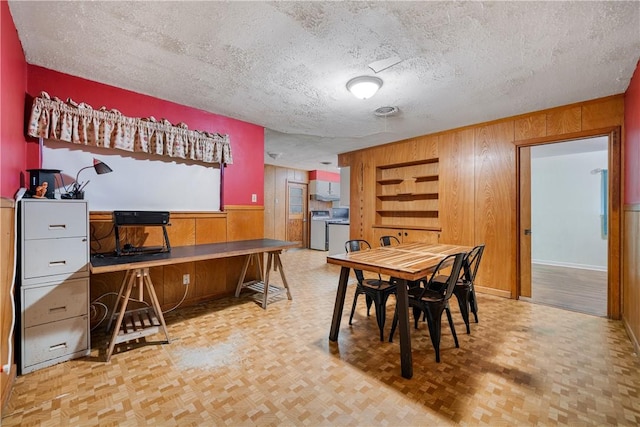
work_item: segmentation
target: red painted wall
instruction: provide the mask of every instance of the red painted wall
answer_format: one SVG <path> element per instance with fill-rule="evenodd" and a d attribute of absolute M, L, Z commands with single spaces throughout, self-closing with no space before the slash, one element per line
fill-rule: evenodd
<path fill-rule="evenodd" d="M 26 154 L 24 140 L 25 93 L 27 85 L 27 64 L 7 2 L 0 1 L 0 55 L 1 59 L 0 76 L 0 196 L 12 198 L 25 181 L 21 184 L 21 175 L 26 168 Z"/>
<path fill-rule="evenodd" d="M 183 121 L 190 129 L 221 133 L 229 135 L 234 163 L 226 167 L 224 173 L 224 205 L 263 205 L 264 183 L 264 128 L 256 125 L 130 91 L 28 64 L 28 94 L 34 97 L 45 91 L 52 97 L 56 96 L 64 100 L 71 98 L 77 102 L 85 102 L 95 108 L 104 106 L 108 109 L 118 109 L 124 116 L 137 117 L 146 117 L 153 116 L 159 120 L 164 118 L 175 124 Z M 37 143 L 28 143 L 28 164 L 38 157 Z M 251 202 L 251 194 L 258 194 L 257 204 Z"/>
<path fill-rule="evenodd" d="M 333 182 L 340 182 L 340 174 L 326 171 L 318 170 L 313 170 L 315 171 L 310 171 L 309 176 L 309 180 L 315 180 Z"/>
<path fill-rule="evenodd" d="M 624 122 L 625 132 L 624 163 L 625 161 L 625 185 L 624 204 L 636 204 L 640 203 L 640 62 L 639 60 L 625 95 L 625 118 Z"/>

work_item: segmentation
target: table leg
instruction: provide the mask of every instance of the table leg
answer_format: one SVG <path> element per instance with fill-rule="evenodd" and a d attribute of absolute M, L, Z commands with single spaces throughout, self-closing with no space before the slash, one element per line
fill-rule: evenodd
<path fill-rule="evenodd" d="M 272 267 L 273 261 L 273 254 L 274 253 L 270 252 L 268 254 L 267 263 L 264 281 L 263 282 L 264 287 L 264 291 L 262 307 L 264 309 L 266 309 L 267 305 L 268 294 L 269 282 L 270 271 Z"/>
<path fill-rule="evenodd" d="M 122 282 L 119 291 L 116 301 L 115 301 L 113 310 L 107 324 L 106 330 L 108 331 L 110 330 L 113 319 L 116 315 L 118 313 L 117 308 L 120 303 L 123 293 L 127 286 L 128 282 L 134 279 L 135 275 L 133 270 L 126 271 Z"/>
<path fill-rule="evenodd" d="M 106 357 L 106 361 L 109 361 L 116 343 L 118 335 L 123 319 L 125 315 L 126 309 L 132 290 L 135 275 L 132 271 L 130 275 L 130 280 L 127 281 L 126 288 L 124 292 L 123 298 L 117 301 L 114 309 L 114 313 L 118 312 L 118 316 L 113 330 L 112 335 L 107 352 Z"/>
<path fill-rule="evenodd" d="M 280 253 L 281 252 L 276 252 L 274 253 L 275 261 L 275 268 L 279 270 L 282 281 L 287 293 L 288 300 L 292 300 L 292 296 L 283 270 L 283 266 L 279 255 Z"/>
<path fill-rule="evenodd" d="M 149 295 L 151 299 L 153 309 L 154 309 L 156 316 L 160 322 L 166 338 L 167 343 L 171 342 L 170 341 L 166 324 L 163 315 L 159 301 L 155 292 L 154 286 L 151 280 L 149 273 L 149 269 L 145 267 L 144 272 L 144 282 L 146 286 Z"/>
<path fill-rule="evenodd" d="M 340 325 L 344 303 L 346 295 L 347 285 L 350 268 L 342 266 L 341 269 L 340 275 L 334 308 L 332 322 L 329 337 L 330 341 L 337 341 L 339 332 Z"/>
<path fill-rule="evenodd" d="M 245 277 L 252 257 L 254 255 L 250 254 L 246 256 L 244 264 L 239 278 L 238 283 L 236 288 L 235 297 L 239 297 L 243 286 Z"/>
<path fill-rule="evenodd" d="M 405 279 L 399 279 L 397 285 L 397 305 L 399 326 L 400 342 L 400 349 L 401 369 L 402 377 L 409 379 L 412 378 L 413 372 L 411 343 L 409 321 L 407 284 Z"/>

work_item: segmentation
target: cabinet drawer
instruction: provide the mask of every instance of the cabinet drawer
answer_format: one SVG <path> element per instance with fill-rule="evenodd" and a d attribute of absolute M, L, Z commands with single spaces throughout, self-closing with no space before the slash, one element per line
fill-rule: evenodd
<path fill-rule="evenodd" d="M 27 240 L 34 239 L 61 238 L 79 236 L 87 236 L 87 206 L 86 202 L 61 201 L 28 201 L 24 203 L 23 210 L 24 238 Z"/>
<path fill-rule="evenodd" d="M 24 295 L 24 323 L 25 327 L 29 327 L 84 315 L 88 315 L 88 298 L 89 278 L 83 279 L 67 280 L 60 284 L 23 289 Z"/>
<path fill-rule="evenodd" d="M 25 279 L 60 274 L 68 274 L 77 272 L 88 271 L 88 243 L 86 237 L 78 237 L 74 238 L 35 240 L 24 241 L 23 264 L 24 269 L 23 276 Z"/>
<path fill-rule="evenodd" d="M 23 352 L 23 357 L 24 367 L 26 367 L 81 351 L 88 350 L 89 345 L 88 334 L 88 320 L 87 315 L 75 318 L 67 319 L 42 325 L 26 328 L 24 333 Z"/>

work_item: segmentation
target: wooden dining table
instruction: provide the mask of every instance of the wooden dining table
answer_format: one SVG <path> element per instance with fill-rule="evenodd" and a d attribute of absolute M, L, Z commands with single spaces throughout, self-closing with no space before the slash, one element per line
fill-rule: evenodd
<path fill-rule="evenodd" d="M 329 337 L 331 341 L 337 342 L 345 299 L 350 269 L 356 269 L 390 276 L 398 279 L 396 295 L 399 324 L 401 373 L 404 378 L 410 379 L 413 375 L 412 355 L 409 323 L 407 281 L 414 281 L 427 278 L 433 271 L 440 261 L 448 255 L 471 251 L 474 247 L 468 246 L 442 244 L 404 243 L 396 246 L 387 246 L 366 250 L 328 256 L 327 263 L 340 265 L 341 269 Z"/>

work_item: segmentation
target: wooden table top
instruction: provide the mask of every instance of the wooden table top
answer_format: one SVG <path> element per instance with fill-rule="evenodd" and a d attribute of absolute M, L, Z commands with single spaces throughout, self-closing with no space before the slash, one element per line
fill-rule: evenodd
<path fill-rule="evenodd" d="M 147 254 L 141 254 L 118 256 L 108 256 L 92 255 L 90 265 L 91 273 L 95 274 L 128 270 L 135 268 L 143 268 L 220 258 L 247 255 L 266 252 L 275 252 L 300 246 L 298 243 L 269 239 L 256 239 L 252 240 L 234 241 L 229 242 L 172 247 L 170 252 Z"/>
<path fill-rule="evenodd" d="M 470 251 L 474 248 L 470 246 L 439 244 L 411 243 L 405 243 L 398 245 L 373 248 L 373 249 L 329 256 L 327 258 L 327 263 L 378 273 L 408 280 L 416 280 L 426 277 L 435 266 L 447 255 Z"/>

